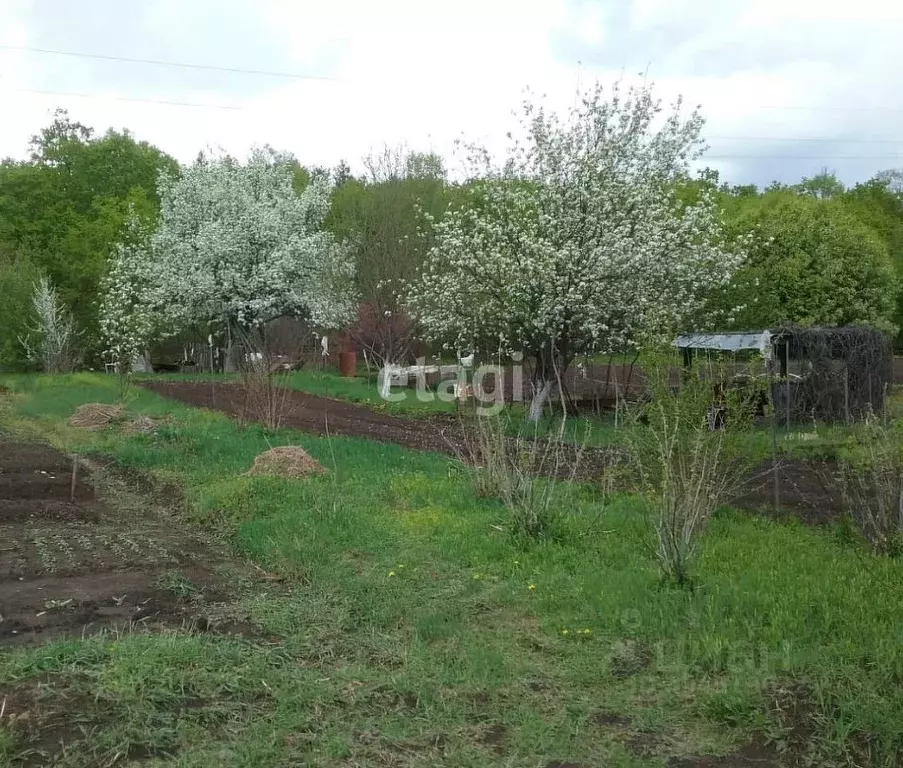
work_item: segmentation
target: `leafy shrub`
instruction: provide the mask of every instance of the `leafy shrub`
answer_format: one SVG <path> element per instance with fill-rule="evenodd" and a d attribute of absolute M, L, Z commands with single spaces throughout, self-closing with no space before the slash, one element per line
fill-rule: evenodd
<path fill-rule="evenodd" d="M 459 452 L 459 457 L 469 470 L 475 492 L 480 496 L 500 498 L 508 511 L 514 535 L 535 538 L 553 537 L 567 508 L 563 497 L 570 491 L 570 483 L 577 475 L 583 451 L 582 447 L 565 443 L 562 438 L 563 429 L 544 438 L 523 434 L 524 424 L 518 419 L 515 423 L 505 412 L 497 415 L 477 415 L 473 421 L 463 421 L 464 447 Z M 512 435 L 512 423 L 519 429 Z"/>
<path fill-rule="evenodd" d="M 718 360 L 697 360 L 690 370 L 678 371 L 669 356 L 651 357 L 644 367 L 649 387 L 648 400 L 632 409 L 626 440 L 633 468 L 638 476 L 638 489 L 652 524 L 654 548 L 664 579 L 686 584 L 701 537 L 714 510 L 730 498 L 749 476 L 756 459 L 747 449 L 750 441 L 745 438 L 754 416 L 759 399 L 755 384 L 733 386 L 733 371 Z M 756 376 L 746 376 L 746 382 L 757 382 Z"/>

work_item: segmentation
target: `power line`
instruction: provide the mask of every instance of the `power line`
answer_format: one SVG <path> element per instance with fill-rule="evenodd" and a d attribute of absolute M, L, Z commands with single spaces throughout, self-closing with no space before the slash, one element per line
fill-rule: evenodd
<path fill-rule="evenodd" d="M 833 143 L 865 143 L 888 144 L 903 144 L 903 139 L 848 138 L 844 137 L 790 137 L 737 136 L 725 135 L 708 136 L 709 139 L 714 140 L 763 141 L 786 142 L 810 142 Z"/>
<path fill-rule="evenodd" d="M 702 155 L 701 160 L 723 160 L 744 159 L 767 160 L 810 160 L 823 161 L 846 160 L 903 160 L 903 154 L 872 155 L 814 155 L 810 156 L 788 155 L 766 155 L 747 154 L 743 155 Z"/>
<path fill-rule="evenodd" d="M 5 90 L 19 93 L 81 98 L 102 99 L 170 106 L 214 109 L 236 111 L 241 111 L 241 107 L 229 105 L 210 104 L 178 101 L 149 99 L 134 97 L 129 97 L 100 94 L 18 88 L 10 88 Z"/>
<path fill-rule="evenodd" d="M 7 50 L 46 54 L 118 62 L 123 62 L 150 65 L 238 74 L 294 79 L 299 79 L 329 81 L 335 81 L 335 78 L 323 76 L 279 71 L 262 70 L 212 65 L 149 59 L 143 59 L 109 55 L 22 46 L 0 44 L 0 50 Z"/>
<path fill-rule="evenodd" d="M 884 112 L 903 113 L 903 108 L 889 107 L 877 106 L 879 107 L 872 107 L 868 106 L 864 107 L 857 106 L 843 107 L 826 107 L 814 106 L 792 105 L 750 105 L 755 108 L 762 109 L 785 110 L 813 111 L 850 112 Z"/>

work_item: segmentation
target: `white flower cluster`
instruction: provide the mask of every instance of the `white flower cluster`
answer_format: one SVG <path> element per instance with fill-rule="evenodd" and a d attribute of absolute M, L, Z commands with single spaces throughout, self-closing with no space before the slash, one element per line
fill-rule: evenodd
<path fill-rule="evenodd" d="M 144 231 L 138 218 L 133 213 L 127 221 L 123 238 L 117 245 L 111 261 L 110 270 L 100 286 L 102 297 L 99 314 L 100 330 L 106 345 L 106 352 L 123 371 L 127 371 L 136 358 L 144 354 L 153 332 L 158 324 L 155 313 L 148 300 L 154 287 L 156 277 L 150 252 L 149 234 Z"/>
<path fill-rule="evenodd" d="M 353 262 L 347 249 L 337 244 L 331 234 L 320 228 L 329 209 L 330 190 L 327 179 L 316 175 L 300 195 L 292 188 L 292 169 L 286 157 L 268 149 L 255 150 L 245 165 L 227 157 L 201 159 L 175 176 L 164 175 L 160 177 L 161 215 L 155 231 L 137 245 L 121 245 L 116 253 L 105 293 L 102 324 L 112 352 L 120 360 L 146 341 L 152 329 L 175 331 L 198 322 L 250 327 L 285 314 L 301 314 L 320 327 L 336 327 L 347 321 L 353 312 Z"/>
<path fill-rule="evenodd" d="M 716 205 L 708 195 L 687 206 L 674 198 L 676 183 L 688 175 L 688 163 L 701 152 L 702 117 L 695 111 L 683 120 L 679 101 L 667 117 L 647 86 L 624 93 L 617 86 L 607 100 L 599 85 L 587 93 L 565 122 L 528 102 L 524 106 L 525 143 L 513 141 L 504 165 L 494 166 L 484 148 L 469 147 L 474 179 L 469 186 L 467 203 L 432 222 L 434 240 L 421 277 L 409 287 L 408 302 L 431 337 L 457 349 L 481 348 L 503 352 L 523 351 L 540 361 L 551 357 L 566 366 L 576 354 L 621 349 L 639 343 L 643 337 L 668 332 L 696 319 L 711 291 L 728 283 L 743 254 L 722 247 Z"/>

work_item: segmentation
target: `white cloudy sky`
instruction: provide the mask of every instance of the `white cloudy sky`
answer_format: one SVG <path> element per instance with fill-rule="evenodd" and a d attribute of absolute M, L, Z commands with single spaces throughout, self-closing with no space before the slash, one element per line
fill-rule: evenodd
<path fill-rule="evenodd" d="M 208 145 L 243 155 L 251 145 L 267 143 L 293 151 L 302 162 L 333 165 L 343 158 L 359 169 L 361 156 L 387 142 L 452 154 L 453 140 L 462 135 L 498 146 L 527 85 L 561 108 L 571 104 L 577 86 L 647 71 L 666 100 L 680 92 L 708 117 L 709 163 L 732 183 L 795 181 L 828 166 L 847 181 L 862 180 L 885 168 L 903 166 L 903 5 L 889 0 L 752 0 L 332 0 L 328 3 L 303 0 L 0 0 L 0 156 L 23 157 L 29 136 L 46 123 L 55 106 L 66 107 L 74 118 L 100 129 L 126 127 L 186 162 Z M 198 70 L 58 55 L 26 49 L 39 49 L 311 75 L 320 80 Z M 207 107 L 170 106 L 126 99 L 196 103 Z"/>

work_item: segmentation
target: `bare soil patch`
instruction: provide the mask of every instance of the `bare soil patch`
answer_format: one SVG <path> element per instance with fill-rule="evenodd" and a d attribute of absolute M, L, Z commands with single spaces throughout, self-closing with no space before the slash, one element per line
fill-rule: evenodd
<path fill-rule="evenodd" d="M 213 628 L 208 609 L 228 600 L 228 593 L 215 571 L 226 562 L 226 556 L 201 535 L 188 530 L 164 508 L 140 501 L 138 509 L 121 509 L 96 498 L 93 462 L 80 461 L 72 500 L 71 460 L 48 446 L 29 444 L 0 437 L 0 646 L 34 643 L 61 636 L 80 636 L 108 629 L 138 629 L 164 626 Z"/>
<path fill-rule="evenodd" d="M 83 480 L 76 479 L 74 489 L 72 485 L 72 472 L 71 468 L 64 472 L 58 473 L 27 471 L 11 472 L 0 472 L 0 499 L 68 500 L 87 501 L 93 500 L 95 495 L 94 488 Z"/>
<path fill-rule="evenodd" d="M 455 435 L 457 424 L 453 418 L 410 419 L 379 412 L 365 406 L 290 390 L 287 394 L 283 426 L 315 433 L 359 437 L 415 449 L 450 453 L 457 440 Z M 254 412 L 248 412 L 245 396 L 240 386 L 227 383 L 187 381 L 164 381 L 153 380 L 141 382 L 143 386 L 161 395 L 199 407 L 213 409 L 250 422 L 256 420 Z"/>
<path fill-rule="evenodd" d="M 76 503 L 64 500 L 28 499 L 0 499 L 0 523 L 16 522 L 40 520 L 95 522 L 99 521 L 104 507 L 100 502 L 94 503 Z"/>
<path fill-rule="evenodd" d="M 746 490 L 732 503 L 739 508 L 776 518 L 794 518 L 811 525 L 822 525 L 839 521 L 845 516 L 841 491 L 834 480 L 831 462 L 786 458 L 775 464 L 767 462 L 756 468 Z M 775 473 L 777 477 L 777 493 L 778 507 L 775 506 Z"/>
<path fill-rule="evenodd" d="M 667 764 L 668 768 L 781 768 L 789 764 L 779 760 L 778 756 L 774 750 L 768 747 L 759 739 L 731 754 L 720 756 L 711 756 L 672 758 Z"/>

